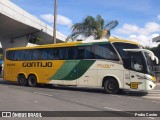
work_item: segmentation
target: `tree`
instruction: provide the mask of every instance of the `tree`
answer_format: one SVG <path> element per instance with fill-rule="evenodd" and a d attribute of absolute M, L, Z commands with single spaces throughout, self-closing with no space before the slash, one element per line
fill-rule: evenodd
<path fill-rule="evenodd" d="M 29 38 L 29 43 L 36 44 L 38 42 L 44 40 L 40 37 L 34 36 L 35 35 L 30 35 Z"/>
<path fill-rule="evenodd" d="M 110 35 L 110 30 L 114 28 L 118 25 L 118 21 L 116 20 L 110 21 L 106 23 L 105 22 L 103 18 L 99 15 L 97 15 L 96 18 L 95 18 L 91 16 L 87 16 L 82 22 L 74 24 L 71 29 L 72 29 L 72 34 L 68 36 L 67 40 L 66 41 L 72 40 L 71 41 L 77 40 L 75 39 L 80 36 L 81 36 L 85 38 L 92 36 L 93 36 L 94 39 L 98 39 L 105 38 L 103 37 L 109 38 L 111 34 Z"/>

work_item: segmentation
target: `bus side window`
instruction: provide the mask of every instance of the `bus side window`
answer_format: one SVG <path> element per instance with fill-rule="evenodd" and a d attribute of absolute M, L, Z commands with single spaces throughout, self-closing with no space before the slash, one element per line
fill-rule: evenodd
<path fill-rule="evenodd" d="M 25 50 L 24 55 L 24 60 L 32 60 L 32 52 L 33 54 L 32 50 Z"/>
<path fill-rule="evenodd" d="M 38 50 L 33 50 L 33 60 L 39 60 L 39 50 L 37 49 Z"/>
<path fill-rule="evenodd" d="M 25 50 L 20 50 L 22 51 L 18 51 L 20 52 L 19 55 L 19 60 L 22 60 L 20 61 L 24 60 L 25 55 L 24 57 L 25 53 L 24 55 Z"/>
<path fill-rule="evenodd" d="M 55 50 L 54 48 L 53 54 L 53 58 L 54 60 L 58 60 L 59 58 L 59 49 L 57 47 Z"/>
<path fill-rule="evenodd" d="M 21 51 L 18 50 L 16 51 L 15 52 L 14 60 L 17 61 L 21 60 Z"/>
<path fill-rule="evenodd" d="M 6 59 L 8 60 L 12 60 L 10 59 L 11 53 L 11 51 L 7 51 L 6 54 Z"/>
<path fill-rule="evenodd" d="M 78 47 L 78 52 L 77 59 L 85 59 L 85 47 Z"/>
<path fill-rule="evenodd" d="M 50 50 L 47 49 L 40 49 L 39 52 L 39 59 L 42 60 L 47 60 L 48 55 L 48 51 Z"/>
<path fill-rule="evenodd" d="M 48 57 L 47 55 L 48 60 L 53 60 L 54 49 L 53 48 L 49 48 L 48 51 Z"/>
<path fill-rule="evenodd" d="M 59 58 L 60 60 L 64 60 L 68 59 L 68 48 L 60 48 L 59 51 Z"/>
<path fill-rule="evenodd" d="M 86 59 L 95 59 L 95 55 L 92 49 L 92 46 L 86 46 L 85 51 L 86 55 L 85 56 Z"/>
<path fill-rule="evenodd" d="M 77 47 L 72 47 L 68 48 L 68 59 L 72 59 L 70 60 L 74 59 L 77 59 Z"/>
<path fill-rule="evenodd" d="M 97 45 L 93 46 L 94 53 L 96 57 L 96 59 L 100 59 L 113 60 L 118 61 L 119 60 L 118 56 L 113 48 L 110 44 L 105 44 L 103 45 Z"/>
<path fill-rule="evenodd" d="M 6 59 L 9 60 L 14 60 L 15 52 L 16 51 L 7 51 L 6 54 Z"/>

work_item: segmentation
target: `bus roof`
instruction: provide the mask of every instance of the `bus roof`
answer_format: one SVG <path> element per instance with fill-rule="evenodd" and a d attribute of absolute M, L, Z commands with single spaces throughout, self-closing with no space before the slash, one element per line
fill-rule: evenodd
<path fill-rule="evenodd" d="M 122 39 L 116 38 L 109 38 L 109 40 L 111 43 L 118 42 L 126 43 L 135 44 L 141 46 L 143 46 L 137 42 L 136 42 L 129 40 Z"/>
<path fill-rule="evenodd" d="M 15 50 L 26 49 L 41 48 L 45 48 L 58 47 L 73 46 L 80 46 L 93 44 L 100 43 L 105 43 L 109 42 L 113 43 L 117 42 L 124 43 L 137 44 L 135 45 L 143 46 L 139 44 L 139 43 L 128 40 L 121 39 L 117 38 L 111 38 L 109 39 L 94 40 L 84 41 L 69 42 L 68 42 L 53 44 L 40 45 L 36 46 L 21 47 L 13 48 L 9 48 L 6 50 Z"/>

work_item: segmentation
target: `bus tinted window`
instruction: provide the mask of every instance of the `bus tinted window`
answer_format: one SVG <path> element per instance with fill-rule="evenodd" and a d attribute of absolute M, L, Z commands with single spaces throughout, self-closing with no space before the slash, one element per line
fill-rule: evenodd
<path fill-rule="evenodd" d="M 59 58 L 59 48 L 58 50 L 57 48 L 53 50 L 53 58 L 54 60 L 58 60 Z"/>
<path fill-rule="evenodd" d="M 41 49 L 25 50 L 11 51 L 7 52 L 7 59 L 16 60 L 68 60 L 85 59 L 98 59 L 115 60 L 119 60 L 117 55 L 115 51 L 111 45 L 109 44 L 103 44 L 99 45 L 95 45 L 91 46 L 92 45 L 86 46 L 79 46 L 73 47 L 55 48 L 45 48 Z M 10 53 L 11 52 L 13 53 Z"/>
<path fill-rule="evenodd" d="M 71 47 L 66 49 L 68 49 L 68 59 L 77 59 L 77 51 L 78 51 L 77 47 Z"/>
<path fill-rule="evenodd" d="M 113 45 L 114 45 L 116 49 L 119 53 L 122 59 L 124 64 L 123 64 L 126 69 L 130 69 L 130 61 L 129 57 L 130 55 L 128 54 L 130 53 L 123 50 L 124 49 L 137 49 L 138 48 L 139 50 L 139 46 L 137 45 L 126 43 L 113 43 Z"/>
<path fill-rule="evenodd" d="M 78 47 L 77 59 L 85 59 L 85 47 Z"/>
<path fill-rule="evenodd" d="M 119 53 L 121 55 L 122 59 L 128 57 L 128 53 L 123 50 L 124 49 L 135 49 L 140 47 L 137 45 L 125 43 L 113 43 L 113 44 Z"/>
<path fill-rule="evenodd" d="M 38 50 L 33 50 L 33 58 L 31 59 L 35 60 L 39 60 L 39 50 L 37 49 Z"/>
<path fill-rule="evenodd" d="M 49 49 L 39 49 L 39 60 L 47 60 L 48 58 L 48 53 Z"/>
<path fill-rule="evenodd" d="M 93 46 L 92 50 L 93 49 L 94 50 L 95 58 L 97 59 L 101 59 L 114 60 L 118 61 L 119 59 L 115 51 L 111 45 L 109 44 L 105 44 L 103 45 L 97 45 Z"/>
<path fill-rule="evenodd" d="M 15 51 L 14 60 L 16 61 L 20 60 L 20 51 Z"/>
<path fill-rule="evenodd" d="M 47 55 L 48 60 L 53 60 L 54 49 L 48 49 L 48 57 Z"/>
<path fill-rule="evenodd" d="M 86 59 L 95 59 L 95 55 L 93 49 L 92 48 L 94 47 L 90 46 L 86 46 Z"/>
<path fill-rule="evenodd" d="M 24 60 L 32 60 L 32 52 L 33 54 L 32 50 L 24 50 Z"/>
<path fill-rule="evenodd" d="M 59 59 L 62 60 L 68 59 L 68 48 L 60 48 L 59 51 Z"/>
<path fill-rule="evenodd" d="M 7 51 L 6 54 L 6 59 L 10 60 L 14 60 L 14 56 L 15 52 L 13 51 Z"/>

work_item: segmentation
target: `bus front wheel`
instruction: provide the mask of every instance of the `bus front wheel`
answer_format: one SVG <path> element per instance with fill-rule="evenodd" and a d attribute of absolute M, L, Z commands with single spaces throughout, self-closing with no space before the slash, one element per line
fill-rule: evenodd
<path fill-rule="evenodd" d="M 30 75 L 28 78 L 28 85 L 31 87 L 36 87 L 37 85 L 37 77 L 34 75 Z"/>
<path fill-rule="evenodd" d="M 27 84 L 27 78 L 26 80 L 25 75 L 21 74 L 19 75 L 18 76 L 18 84 L 22 86 L 26 86 Z"/>
<path fill-rule="evenodd" d="M 118 82 L 114 79 L 109 79 L 104 82 L 104 87 L 105 93 L 113 94 L 117 94 L 119 91 L 119 87 Z"/>

